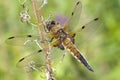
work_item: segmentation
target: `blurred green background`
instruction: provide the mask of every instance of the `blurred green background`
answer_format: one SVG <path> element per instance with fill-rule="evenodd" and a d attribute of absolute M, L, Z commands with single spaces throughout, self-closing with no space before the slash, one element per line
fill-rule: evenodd
<path fill-rule="evenodd" d="M 85 67 L 78 62 L 71 56 L 70 55 L 66 56 L 62 63 L 57 67 L 57 71 L 55 72 L 55 76 L 56 80 L 107 80 L 120 80 L 120 59 L 119 61 L 120 55 L 120 0 L 81 0 L 82 4 L 82 14 L 85 22 L 87 22 L 92 19 L 99 16 L 102 20 L 103 26 L 102 24 L 102 29 L 99 34 L 99 35 L 94 36 L 97 38 L 93 38 L 92 42 L 85 46 L 88 46 L 85 50 L 84 54 L 87 59 L 92 66 L 93 66 L 94 72 L 92 72 L 88 71 Z M 31 26 L 26 23 L 22 23 L 20 20 L 19 15 L 23 10 L 18 0 L 1 0 L 0 3 L 0 80 L 42 80 L 40 76 L 40 73 L 25 73 L 22 69 L 16 68 L 16 64 L 19 59 L 25 55 L 24 52 L 23 48 L 19 47 L 7 46 L 5 42 L 4 41 L 10 36 L 17 35 L 30 34 L 37 34 L 38 32 L 34 30 L 30 30 L 33 28 Z M 48 0 L 48 4 L 45 7 L 44 13 L 47 17 L 51 11 L 54 12 L 62 13 L 67 15 L 70 14 L 70 13 L 73 8 L 74 4 L 77 0 L 52 0 Z M 30 10 L 31 16 L 31 20 L 34 24 L 35 20 L 35 19 L 32 12 L 31 4 L 32 3 L 28 0 L 26 5 Z M 76 40 L 79 41 L 79 39 Z"/>

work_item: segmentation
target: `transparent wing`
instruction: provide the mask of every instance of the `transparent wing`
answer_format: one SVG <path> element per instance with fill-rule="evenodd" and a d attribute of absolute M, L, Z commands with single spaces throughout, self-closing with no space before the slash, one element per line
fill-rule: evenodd
<path fill-rule="evenodd" d="M 75 6 L 75 7 L 72 12 L 71 15 L 71 16 L 67 22 L 66 23 L 64 27 L 64 30 L 72 31 L 77 24 L 79 23 L 81 11 L 82 9 L 82 5 L 80 1 L 78 1 Z"/>
<path fill-rule="evenodd" d="M 34 70 L 37 71 L 41 72 L 45 72 L 46 70 L 46 65 L 45 54 L 41 51 L 43 50 L 40 50 L 36 51 L 28 55 L 21 58 L 16 65 L 18 67 L 24 68 L 26 72 L 30 72 Z M 52 64 L 51 62 L 52 66 L 51 64 L 52 68 L 55 68 L 60 62 L 61 60 L 62 62 L 63 55 L 64 57 L 63 53 L 60 53 L 62 52 L 58 49 L 53 50 L 51 53 L 51 57 L 50 55 L 51 60 Z"/>
<path fill-rule="evenodd" d="M 83 44 L 94 37 L 96 34 L 98 34 L 99 30 L 100 32 L 102 28 L 99 28 L 102 26 L 102 22 L 101 19 L 97 18 L 96 18 L 92 20 L 81 27 L 75 31 L 70 34 L 75 34 L 78 36 L 75 36 L 79 39 L 76 41 L 79 41 L 79 44 L 82 45 Z M 76 33 L 77 33 L 78 34 L 76 34 Z M 78 43 L 77 42 L 77 44 L 78 44 Z M 97 33 L 96 33 L 96 32 L 97 32 Z"/>
<path fill-rule="evenodd" d="M 65 50 L 61 50 L 61 49 L 55 47 L 55 48 L 52 49 L 51 56 L 52 64 L 53 68 L 57 67 L 59 64 L 63 64 L 61 63 L 64 59 L 64 58 L 66 51 Z"/>
<path fill-rule="evenodd" d="M 57 21 L 63 28 L 65 24 L 68 20 L 68 18 L 62 14 L 56 14 L 55 17 L 55 21 Z"/>
<path fill-rule="evenodd" d="M 44 68 L 45 70 L 45 59 L 44 58 L 45 56 L 43 52 L 42 53 L 40 49 L 39 51 L 36 51 L 22 58 L 18 61 L 17 66 L 21 67 L 19 66 L 26 68 L 27 73 L 28 72 L 32 69 L 36 69 L 37 71 L 41 71 L 41 68 Z M 33 50 L 33 47 L 33 46 L 37 46 L 36 45 L 31 45 L 33 42 L 35 44 L 36 42 L 35 43 L 36 40 L 41 43 L 42 41 L 39 40 L 39 36 L 27 35 L 23 35 L 25 36 L 15 36 L 9 37 L 6 41 L 6 43 L 10 45 L 25 46 L 32 46 L 32 48 Z M 52 64 L 55 64 L 56 65 L 61 59 L 63 55 L 62 53 L 61 55 L 61 50 L 60 50 L 56 48 L 55 47 L 55 51 L 54 49 L 51 53 Z M 34 48 L 34 51 L 35 50 L 39 48 Z"/>
<path fill-rule="evenodd" d="M 10 45 L 21 46 L 26 46 L 32 43 L 34 44 L 38 44 L 43 41 L 40 41 L 39 36 L 27 35 L 23 35 L 25 36 L 12 36 L 8 38 L 5 42 Z"/>
<path fill-rule="evenodd" d="M 24 68 L 26 72 L 30 72 L 31 70 L 35 70 L 40 72 L 44 72 L 46 68 L 45 69 L 45 64 L 44 53 L 43 55 L 42 50 L 38 50 L 38 51 L 32 53 L 20 59 L 16 65 L 18 67 Z"/>

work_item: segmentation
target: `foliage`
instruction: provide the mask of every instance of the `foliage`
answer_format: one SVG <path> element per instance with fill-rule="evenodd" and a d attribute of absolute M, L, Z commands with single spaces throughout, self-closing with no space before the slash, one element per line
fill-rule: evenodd
<path fill-rule="evenodd" d="M 120 0 L 85 0 L 81 0 L 82 4 L 83 4 L 82 11 L 83 22 L 86 22 L 98 16 L 102 19 L 103 25 L 99 35 L 95 35 L 95 39 L 94 37 L 92 41 L 90 39 L 91 43 L 86 44 L 84 49 L 81 49 L 87 54 L 84 54 L 93 67 L 95 72 L 91 72 L 84 68 L 84 66 L 80 64 L 74 59 L 71 55 L 67 54 L 64 59 L 62 63 L 58 66 L 57 67 L 55 74 L 56 80 L 74 80 L 72 79 L 79 80 L 120 80 L 120 64 L 119 60 L 120 54 L 120 36 L 119 38 L 120 32 L 120 26 L 119 28 L 120 22 Z M 41 77 L 39 72 L 25 73 L 22 69 L 18 68 L 15 66 L 18 60 L 22 57 L 26 55 L 25 53 L 26 49 L 23 48 L 18 46 L 16 47 L 10 46 L 8 45 L 4 42 L 7 37 L 14 35 L 34 34 L 38 34 L 37 28 L 33 29 L 32 31 L 32 26 L 22 22 L 21 21 L 19 17 L 20 12 L 24 10 L 20 4 L 18 0 L 11 0 L 13 1 L 7 0 L 3 0 L 5 1 L 0 1 L 0 52 L 0 80 L 22 80 L 20 79 L 27 80 L 40 80 Z M 43 12 L 46 19 L 52 11 L 53 16 L 57 13 L 61 13 L 66 15 L 70 15 L 71 10 L 72 12 L 73 6 L 74 0 L 52 0 L 48 0 L 48 4 L 43 8 L 44 10 Z M 34 23 L 35 21 L 32 11 L 29 11 L 31 15 L 31 22 Z M 27 6 L 30 10 L 32 9 L 30 0 L 29 2 L 28 0 Z M 62 51 L 58 50 L 58 53 L 64 53 L 66 52 Z M 81 39 L 77 38 L 75 39 L 78 41 Z"/>

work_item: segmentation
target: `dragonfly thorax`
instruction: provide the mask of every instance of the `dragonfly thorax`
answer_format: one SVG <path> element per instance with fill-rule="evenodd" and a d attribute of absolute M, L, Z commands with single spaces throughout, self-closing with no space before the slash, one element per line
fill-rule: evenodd
<path fill-rule="evenodd" d="M 68 34 L 62 29 L 60 29 L 57 31 L 58 39 L 59 37 L 61 41 L 62 39 L 62 41 L 67 38 Z"/>

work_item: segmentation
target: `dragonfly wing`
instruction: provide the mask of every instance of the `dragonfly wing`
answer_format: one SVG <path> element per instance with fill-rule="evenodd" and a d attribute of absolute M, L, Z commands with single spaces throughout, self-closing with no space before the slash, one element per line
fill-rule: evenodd
<path fill-rule="evenodd" d="M 72 31 L 74 28 L 79 22 L 82 8 L 82 5 L 80 1 L 78 1 L 75 6 L 71 14 L 71 16 L 64 26 L 64 30 Z"/>
<path fill-rule="evenodd" d="M 56 21 L 63 27 L 68 20 L 69 19 L 65 16 L 61 14 L 56 14 L 55 18 L 55 22 Z"/>
<path fill-rule="evenodd" d="M 34 43 L 36 41 L 40 42 L 39 37 L 40 36 L 27 35 L 23 35 L 25 36 L 12 36 L 8 38 L 5 42 L 10 45 L 20 46 L 24 46 L 29 44 L 30 43 Z"/>
<path fill-rule="evenodd" d="M 51 53 L 51 57 L 52 63 L 53 68 L 57 68 L 60 64 L 61 66 L 63 59 L 64 61 L 64 56 L 67 56 L 64 54 L 68 53 L 66 51 L 62 50 L 59 48 L 53 48 Z"/>
<path fill-rule="evenodd" d="M 35 70 L 40 72 L 44 71 L 45 67 L 45 63 L 44 54 L 43 55 L 42 50 L 38 50 L 37 52 L 34 52 L 20 59 L 16 65 L 18 67 L 25 68 L 25 71 L 28 72 L 32 70 Z M 43 68 L 44 66 L 44 70 Z"/>
<path fill-rule="evenodd" d="M 100 26 L 102 26 L 102 22 L 101 19 L 97 18 L 96 18 L 92 20 L 91 21 L 84 25 L 79 29 L 78 29 L 74 32 L 70 33 L 73 34 L 77 33 L 77 38 L 79 38 L 79 43 L 81 43 L 81 45 L 89 40 L 93 37 L 95 36 L 93 35 L 97 34 L 95 33 L 99 31 L 98 30 L 100 31 L 101 30 Z"/>
<path fill-rule="evenodd" d="M 41 72 L 45 72 L 46 68 L 46 64 L 45 60 L 46 62 L 45 55 L 42 51 L 43 50 L 39 50 L 37 51 L 32 53 L 20 59 L 19 60 L 17 64 L 16 65 L 16 66 L 21 68 L 25 68 L 26 73 L 27 72 L 30 72 L 34 70 Z M 53 50 L 51 50 L 51 55 L 50 56 L 52 64 L 51 63 L 52 68 L 56 68 L 63 59 L 64 55 L 62 51 L 59 49 L 53 48 Z"/>

